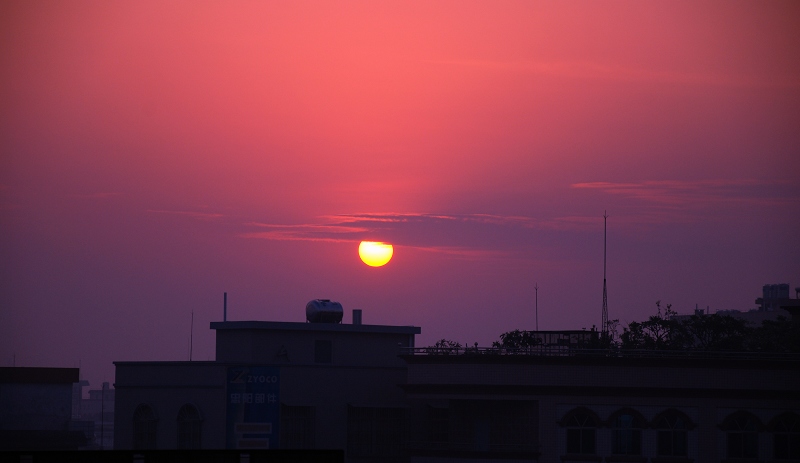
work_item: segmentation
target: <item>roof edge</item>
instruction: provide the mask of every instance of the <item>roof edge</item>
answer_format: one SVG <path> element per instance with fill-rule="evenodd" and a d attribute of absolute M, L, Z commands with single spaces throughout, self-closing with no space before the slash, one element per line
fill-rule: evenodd
<path fill-rule="evenodd" d="M 374 325 L 356 324 L 322 323 L 281 322 L 267 321 L 226 321 L 222 322 L 210 322 L 210 329 L 215 330 L 261 330 L 284 331 L 312 331 L 335 332 L 372 333 L 395 334 L 421 334 L 421 328 L 414 326 Z"/>

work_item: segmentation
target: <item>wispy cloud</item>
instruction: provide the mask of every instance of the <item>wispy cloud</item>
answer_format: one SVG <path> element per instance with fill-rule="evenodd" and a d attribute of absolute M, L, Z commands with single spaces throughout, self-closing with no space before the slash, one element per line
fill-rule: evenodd
<path fill-rule="evenodd" d="M 73 197 L 83 199 L 100 199 L 114 197 L 122 196 L 122 193 L 116 192 L 95 192 L 97 193 L 81 194 L 76 194 L 70 195 Z"/>
<path fill-rule="evenodd" d="M 324 216 L 326 219 L 345 223 L 364 222 L 393 223 L 405 223 L 429 221 L 454 222 L 464 222 L 481 223 L 501 225 L 514 225 L 532 228 L 538 222 L 534 219 L 530 217 L 518 216 L 509 216 L 475 213 L 477 214 L 446 214 L 424 213 L 357 213 L 358 214 Z"/>
<path fill-rule="evenodd" d="M 301 224 L 291 225 L 252 222 L 244 225 L 261 229 L 261 231 L 257 231 L 242 233 L 241 236 L 247 238 L 257 238 L 273 240 L 298 241 L 351 242 L 361 241 L 358 236 L 368 232 L 370 230 L 365 227 L 359 227 L 347 226 L 346 222 L 321 224 Z"/>
<path fill-rule="evenodd" d="M 219 213 L 210 213 L 194 211 L 186 211 L 164 210 L 157 210 L 149 209 L 145 212 L 159 214 L 175 215 L 188 217 L 196 219 L 207 220 L 215 220 L 224 217 L 224 215 Z"/>
<path fill-rule="evenodd" d="M 748 179 L 730 180 L 714 179 L 710 180 L 688 181 L 677 180 L 651 181 L 628 183 L 600 182 L 572 183 L 572 188 L 598 190 L 604 193 L 622 196 L 670 208 L 703 207 L 724 204 L 733 204 L 767 206 L 776 206 L 796 204 L 800 201 L 797 191 L 793 191 L 792 185 L 785 183 L 764 181 Z"/>
<path fill-rule="evenodd" d="M 524 216 L 485 214 L 465 214 L 372 212 L 321 216 L 318 223 L 288 224 L 250 223 L 245 225 L 253 229 L 240 235 L 245 238 L 276 240 L 339 242 L 357 242 L 363 240 L 375 240 L 386 241 L 396 245 L 468 259 L 505 258 L 518 255 L 519 246 L 529 246 L 536 242 L 535 234 L 543 235 L 557 231 L 582 232 L 590 227 L 597 228 L 599 217 L 588 218 L 572 217 L 545 220 Z"/>
<path fill-rule="evenodd" d="M 463 60 L 442 60 L 430 62 L 438 64 L 513 72 L 518 72 L 584 79 L 603 79 L 630 82 L 646 82 L 735 87 L 800 88 L 800 80 L 793 76 L 749 76 L 720 74 L 667 71 L 619 65 L 602 64 L 589 61 L 567 61 L 545 62 L 521 61 Z"/>

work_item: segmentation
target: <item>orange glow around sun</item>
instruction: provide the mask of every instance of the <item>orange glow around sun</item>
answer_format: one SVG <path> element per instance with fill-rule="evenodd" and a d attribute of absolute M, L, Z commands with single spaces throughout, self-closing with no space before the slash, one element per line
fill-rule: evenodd
<path fill-rule="evenodd" d="M 359 246 L 359 255 L 362 261 L 366 264 L 373 267 L 379 267 L 388 263 L 392 257 L 393 253 L 393 246 L 390 244 L 382 242 L 362 241 Z"/>

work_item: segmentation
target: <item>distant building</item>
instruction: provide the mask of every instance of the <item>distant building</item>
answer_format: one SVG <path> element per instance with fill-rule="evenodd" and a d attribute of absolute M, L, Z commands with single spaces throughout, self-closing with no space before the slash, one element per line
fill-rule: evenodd
<path fill-rule="evenodd" d="M 419 327 L 353 324 L 240 321 L 210 323 L 216 333 L 216 360 L 204 362 L 116 362 L 114 449 L 239 448 L 345 449 L 349 457 L 401 457 L 403 449 L 406 401 L 404 393 L 398 386 L 406 381 L 406 364 L 399 356 L 401 349 L 414 347 L 415 335 L 420 333 Z"/>
<path fill-rule="evenodd" d="M 75 368 L 53 368 L 1 367 L 0 372 L 0 450 L 76 450 L 86 445 L 86 438 L 83 427 L 72 425 L 73 384 L 79 383 L 79 370 Z"/>
<path fill-rule="evenodd" d="M 755 302 L 760 307 L 745 311 L 732 309 L 718 310 L 714 314 L 734 317 L 745 321 L 752 326 L 759 326 L 765 321 L 769 320 L 774 321 L 782 318 L 789 319 L 793 319 L 798 316 L 795 314 L 800 307 L 800 299 L 790 297 L 790 284 L 769 284 L 762 287 L 762 297 L 755 300 Z M 693 315 L 701 316 L 710 314 L 710 309 L 706 307 L 706 310 L 695 308 Z M 678 320 L 684 320 L 689 319 L 692 315 L 676 315 L 671 318 Z M 796 288 L 798 295 L 800 295 L 800 288 Z"/>
<path fill-rule="evenodd" d="M 786 300 L 790 299 L 790 284 L 768 284 L 763 286 L 762 291 L 762 297 L 757 299 L 755 301 L 759 306 L 759 311 L 774 311 L 780 308 L 780 305 Z"/>
<path fill-rule="evenodd" d="M 72 390 L 72 416 L 73 420 L 81 420 L 81 412 L 83 397 L 83 388 L 89 386 L 89 380 L 80 380 L 79 382 L 73 383 Z"/>
<path fill-rule="evenodd" d="M 101 389 L 92 389 L 88 390 L 88 398 L 83 398 L 81 402 L 81 420 L 92 422 L 92 428 L 90 448 L 95 449 L 113 449 L 114 439 L 114 418 L 115 390 L 111 388 L 109 382 L 103 382 Z"/>
<path fill-rule="evenodd" d="M 689 319 L 693 316 L 730 316 L 744 321 L 752 327 L 756 327 L 761 326 L 763 322 L 768 320 L 772 321 L 776 321 L 782 318 L 791 319 L 793 315 L 784 307 L 771 311 L 762 311 L 757 309 L 753 309 L 748 311 L 730 310 L 717 310 L 716 312 L 709 314 L 708 311 L 699 310 L 695 310 L 694 314 L 691 315 L 685 314 L 674 315 L 669 318 L 675 320 L 684 321 Z"/>
<path fill-rule="evenodd" d="M 566 356 L 563 350 L 535 349 L 505 354 L 496 349 L 468 349 L 457 355 L 435 355 L 418 348 L 403 357 L 408 364 L 408 380 L 404 386 L 409 402 L 409 438 L 406 445 L 409 463 L 526 461 L 549 462 L 693 462 L 800 461 L 800 358 L 734 356 L 726 358 L 659 357 L 664 354 L 654 350 L 649 357 L 630 358 L 597 356 L 597 352 L 577 350 Z"/>

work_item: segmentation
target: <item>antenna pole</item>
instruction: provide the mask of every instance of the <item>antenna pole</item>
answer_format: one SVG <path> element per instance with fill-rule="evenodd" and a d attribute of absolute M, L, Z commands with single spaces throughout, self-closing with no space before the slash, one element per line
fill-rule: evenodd
<path fill-rule="evenodd" d="M 190 351 L 189 359 L 191 362 L 192 358 L 193 336 L 193 310 L 191 313 L 190 338 Z"/>
<path fill-rule="evenodd" d="M 603 284 L 603 293 L 602 318 L 601 331 L 604 338 L 608 336 L 608 315 L 607 296 L 606 273 L 606 265 L 607 251 L 606 247 L 607 235 L 607 220 L 608 216 L 606 211 L 604 211 L 604 261 Z"/>
<path fill-rule="evenodd" d="M 538 283 L 535 283 L 535 315 L 536 329 L 537 333 L 539 331 L 538 318 Z"/>
<path fill-rule="evenodd" d="M 104 401 L 106 393 L 106 383 L 104 382 L 101 387 L 101 437 L 100 444 L 101 450 L 105 450 L 104 445 L 104 430 L 105 426 L 104 413 Z"/>
<path fill-rule="evenodd" d="M 227 321 L 227 292 L 224 292 L 223 311 L 223 320 L 224 322 Z"/>

